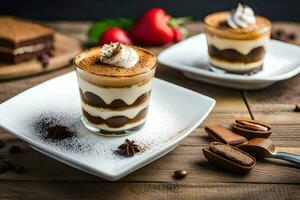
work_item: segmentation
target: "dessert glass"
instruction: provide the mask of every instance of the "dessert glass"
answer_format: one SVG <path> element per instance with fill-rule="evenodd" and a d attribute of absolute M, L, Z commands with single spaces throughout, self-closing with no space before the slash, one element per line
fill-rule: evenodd
<path fill-rule="evenodd" d="M 271 32 L 271 22 L 266 18 L 259 16 L 255 16 L 256 24 L 250 26 L 246 28 L 233 29 L 227 25 L 226 20 L 230 14 L 229 12 L 218 12 L 209 15 L 204 18 L 204 28 L 208 47 L 209 61 L 215 67 L 230 73 L 245 74 L 257 72 L 262 69 L 264 59 L 266 51 L 266 46 L 269 40 Z"/>
<path fill-rule="evenodd" d="M 92 58 L 100 52 L 100 47 L 96 47 L 87 50 L 77 56 L 74 60 L 75 69 L 77 74 L 79 88 L 82 106 L 82 119 L 86 127 L 91 131 L 110 136 L 128 134 L 140 129 L 145 124 L 150 97 L 152 81 L 156 70 L 157 62 L 155 55 L 144 49 L 136 47 L 134 48 L 140 52 L 146 54 L 140 58 L 141 66 L 145 63 L 148 65 L 148 70 L 139 71 L 139 73 L 133 73 L 120 75 L 118 72 L 124 69 L 112 66 L 110 74 L 100 75 L 86 68 L 81 64 L 84 59 L 88 58 Z M 152 59 L 152 62 L 147 62 L 147 58 Z"/>

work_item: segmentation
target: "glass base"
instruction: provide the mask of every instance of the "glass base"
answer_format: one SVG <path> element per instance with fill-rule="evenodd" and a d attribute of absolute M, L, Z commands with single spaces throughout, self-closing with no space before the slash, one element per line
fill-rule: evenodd
<path fill-rule="evenodd" d="M 86 122 L 85 121 L 82 116 L 82 118 L 81 119 L 85 127 L 92 132 L 98 135 L 105 136 L 113 136 L 111 137 L 117 136 L 121 136 L 128 135 L 134 133 L 139 130 L 144 126 L 145 122 L 135 127 L 131 128 L 127 130 L 119 131 L 109 131 L 98 128 L 95 127 L 90 125 Z"/>

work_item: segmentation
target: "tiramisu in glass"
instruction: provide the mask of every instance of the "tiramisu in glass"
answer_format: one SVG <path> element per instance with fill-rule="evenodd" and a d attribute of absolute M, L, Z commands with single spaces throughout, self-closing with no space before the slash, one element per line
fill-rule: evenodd
<path fill-rule="evenodd" d="M 97 47 L 87 50 L 76 57 L 74 61 L 77 74 L 82 103 L 83 121 L 88 129 L 108 135 L 118 135 L 132 132 L 141 128 L 145 122 L 147 113 L 150 96 L 152 79 L 153 79 L 157 63 L 155 55 L 145 49 L 134 46 L 128 46 L 117 43 L 106 44 L 101 47 Z"/>
<path fill-rule="evenodd" d="M 244 74 L 255 73 L 262 69 L 263 61 L 266 51 L 266 46 L 269 40 L 271 32 L 271 22 L 266 18 L 259 16 L 255 16 L 253 11 L 249 6 L 240 4 L 239 3 L 238 7 L 231 12 L 219 12 L 211 14 L 205 17 L 204 22 L 210 63 L 215 67 L 225 70 L 226 72 Z"/>

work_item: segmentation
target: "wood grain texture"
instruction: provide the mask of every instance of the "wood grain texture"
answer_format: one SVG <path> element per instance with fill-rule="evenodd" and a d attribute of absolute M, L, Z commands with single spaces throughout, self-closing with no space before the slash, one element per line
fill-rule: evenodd
<path fill-rule="evenodd" d="M 226 184 L 222 183 L 210 184 L 188 183 L 173 182 L 165 183 L 150 183 L 132 182 L 134 183 L 121 182 L 111 183 L 107 182 L 103 183 L 92 182 L 80 182 L 75 184 L 71 184 L 64 182 L 12 182 L 4 181 L 0 183 L 0 199 L 70 199 L 74 200 L 79 199 L 103 199 L 110 200 L 119 199 L 126 200 L 147 199 L 172 200 L 176 199 L 183 200 L 197 200 L 201 199 L 206 200 L 219 199 L 217 200 L 232 199 L 245 200 L 249 199 L 254 200 L 271 200 L 278 199 L 282 200 L 299 199 L 300 194 L 299 185 L 267 184 Z M 29 191 L 25 193 L 24 191 Z"/>
<path fill-rule="evenodd" d="M 0 175 L 0 199 L 18 199 L 22 198 L 29 199 L 268 199 L 300 199 L 300 169 L 283 161 L 270 160 L 259 161 L 251 173 L 245 176 L 237 175 L 210 165 L 203 156 L 201 148 L 210 142 L 204 130 L 204 126 L 218 124 L 229 127 L 233 117 L 251 118 L 249 109 L 254 117 L 271 123 L 274 131 L 271 137 L 279 150 L 291 152 L 300 153 L 300 122 L 299 114 L 292 111 L 296 102 L 300 102 L 300 76 L 276 84 L 264 90 L 249 92 L 233 90 L 228 89 L 190 80 L 184 77 L 181 72 L 164 66 L 158 66 L 157 77 L 216 99 L 217 103 L 213 111 L 208 117 L 191 135 L 181 142 L 179 147 L 167 155 L 127 176 L 117 182 L 109 182 L 67 166 L 33 150 L 25 143 L 10 135 L 5 130 L 0 130 L 0 139 L 6 143 L 6 147 L 0 150 L 0 156 L 26 168 L 28 172 L 20 175 L 11 171 Z M 72 70 L 72 66 L 41 75 L 4 82 L 0 82 L 0 103 L 27 89 L 44 81 Z M 53 22 L 52 26 L 62 32 L 74 36 L 82 42 L 86 41 L 85 34 L 91 23 L 81 22 Z M 173 171 L 183 169 L 188 171 L 188 176 L 184 179 L 179 181 L 172 178 Z M 8 148 L 15 143 L 23 148 L 23 153 L 13 155 L 8 153 Z M 191 34 L 199 33 L 203 28 L 200 23 L 187 24 Z M 166 47 L 158 48 L 148 48 L 157 54 Z"/>
<path fill-rule="evenodd" d="M 44 68 L 41 63 L 36 59 L 16 64 L 0 64 L 0 80 L 5 80 L 14 78 L 18 78 L 31 75 L 43 73 L 54 70 L 60 68 L 65 67 L 70 64 L 75 56 L 81 52 L 80 42 L 75 39 L 66 35 L 59 33 L 55 33 L 54 38 L 54 49 L 53 56 L 49 60 L 49 64 Z"/>

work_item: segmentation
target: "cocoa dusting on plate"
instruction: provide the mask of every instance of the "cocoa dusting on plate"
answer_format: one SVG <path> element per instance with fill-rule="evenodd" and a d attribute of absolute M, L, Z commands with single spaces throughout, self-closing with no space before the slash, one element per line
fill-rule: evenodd
<path fill-rule="evenodd" d="M 93 144 L 82 141 L 85 138 L 75 132 L 76 128 L 77 121 L 72 124 L 66 122 L 70 121 L 69 116 L 59 113 L 44 112 L 40 115 L 35 117 L 33 124 L 33 130 L 45 143 L 59 147 L 65 150 L 69 150 L 69 151 L 81 153 L 91 151 L 93 147 Z"/>
<path fill-rule="evenodd" d="M 74 132 L 73 134 L 69 129 L 71 129 L 67 127 L 59 124 L 60 119 L 54 118 L 50 116 L 48 117 L 44 117 L 39 119 L 35 122 L 34 127 L 38 132 L 42 133 L 42 135 L 41 135 L 44 139 L 57 140 L 61 140 L 72 137 L 74 136 Z"/>

